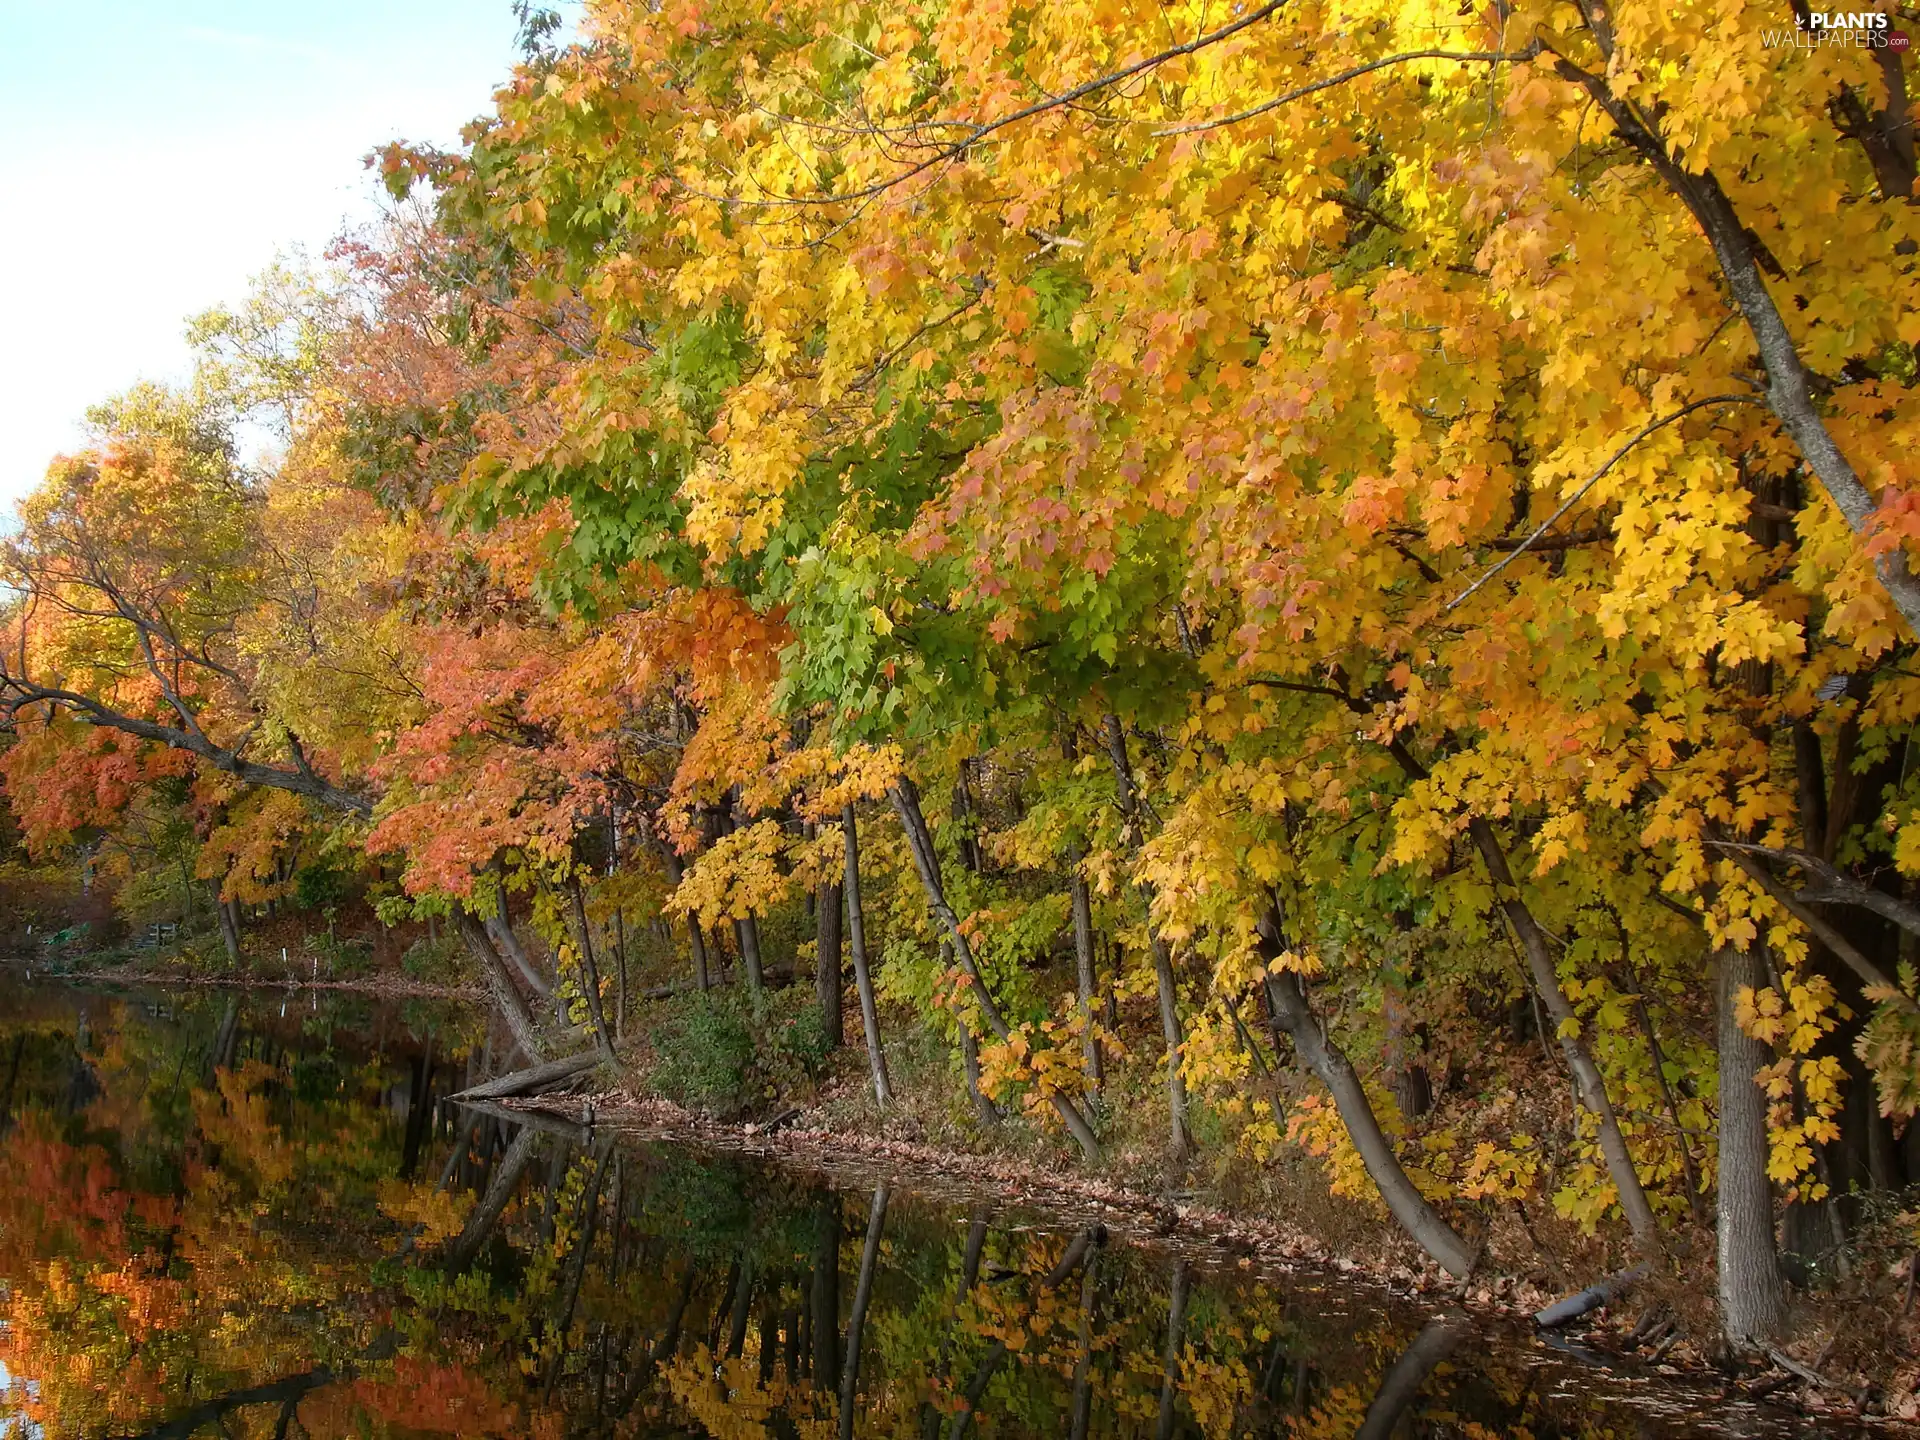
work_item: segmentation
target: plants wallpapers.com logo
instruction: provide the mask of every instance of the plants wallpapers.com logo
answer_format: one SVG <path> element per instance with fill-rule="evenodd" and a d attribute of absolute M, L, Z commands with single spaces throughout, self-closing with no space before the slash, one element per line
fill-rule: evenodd
<path fill-rule="evenodd" d="M 1808 50 L 1835 48 L 1907 50 L 1911 42 L 1908 34 L 1890 29 L 1889 16 L 1881 12 L 1813 12 L 1805 15 L 1796 14 L 1794 29 L 1763 31 L 1762 38 L 1765 49 L 1792 48 Z"/>

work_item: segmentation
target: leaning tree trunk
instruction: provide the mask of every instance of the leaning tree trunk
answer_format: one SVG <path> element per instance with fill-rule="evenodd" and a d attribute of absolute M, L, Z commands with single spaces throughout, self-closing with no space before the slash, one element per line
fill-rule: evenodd
<path fill-rule="evenodd" d="M 456 906 L 454 912 L 455 922 L 468 949 L 480 963 L 494 1003 L 520 1048 L 530 1060 L 538 1062 L 547 1058 L 540 1042 L 534 1020 L 526 1002 L 515 987 L 506 965 L 491 939 L 483 922 L 463 908 Z"/>
<path fill-rule="evenodd" d="M 1406 1173 L 1378 1121 L 1364 1087 L 1343 1049 L 1325 1032 L 1296 973 L 1268 971 L 1266 986 L 1274 1023 L 1291 1039 L 1297 1059 L 1326 1087 L 1372 1181 L 1397 1222 L 1438 1264 L 1457 1278 L 1465 1279 L 1475 1268 L 1476 1255 L 1421 1194 Z M 1269 962 L 1284 951 L 1278 917 L 1271 914 L 1263 927 L 1262 948 Z"/>
<path fill-rule="evenodd" d="M 845 858 L 843 882 L 846 909 L 847 933 L 871 1074 L 877 1103 L 885 1107 L 892 1098 L 866 947 L 856 812 L 852 802 L 843 805 L 842 818 Z"/>
<path fill-rule="evenodd" d="M 1469 821 L 1469 831 L 1501 895 L 1500 906 L 1521 942 L 1534 988 L 1553 1022 L 1563 1056 L 1574 1078 L 1580 1102 L 1597 1120 L 1601 1149 L 1637 1246 L 1647 1255 L 1657 1254 L 1660 1248 L 1659 1228 L 1600 1071 L 1582 1035 L 1580 1023 L 1558 980 L 1558 973 L 1544 934 L 1518 890 L 1504 851 L 1487 821 L 1477 816 Z"/>
<path fill-rule="evenodd" d="M 970 984 L 983 1018 L 998 1039 L 1006 1041 L 1011 1033 L 975 963 L 971 947 L 947 899 L 932 838 L 920 806 L 918 792 L 911 779 L 902 774 L 888 793 L 904 830 L 931 909 L 951 940 L 957 962 Z M 1065 1126 L 1090 1160 L 1099 1159 L 1099 1144 L 1090 1125 L 1069 1096 L 1050 1089 L 1046 1096 Z"/>
<path fill-rule="evenodd" d="M 1786 1307 L 1775 1237 L 1772 1199 L 1768 1181 L 1767 1097 L 1754 1077 L 1772 1059 L 1767 1046 L 1741 1029 L 1736 1017 L 1736 1003 L 1742 987 L 1758 990 L 1767 984 L 1763 959 L 1757 951 L 1723 948 L 1717 953 L 1717 1030 L 1720 1103 L 1718 1165 L 1717 1282 L 1724 1332 L 1735 1347 L 1762 1345 L 1778 1332 Z"/>

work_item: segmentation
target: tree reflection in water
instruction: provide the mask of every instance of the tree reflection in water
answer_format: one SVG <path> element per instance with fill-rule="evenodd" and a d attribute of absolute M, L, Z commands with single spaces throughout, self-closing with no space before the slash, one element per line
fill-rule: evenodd
<path fill-rule="evenodd" d="M 486 1041 L 453 1009 L 283 1005 L 237 993 L 122 997 L 41 992 L 0 998 L 0 1358 L 14 1382 L 0 1394 L 0 1436 L 334 1436 L 338 1435 L 852 1437 L 1289 1435 L 1293 1436 L 1690 1434 L 1683 1424 L 1551 1392 L 1535 1354 L 1515 1343 L 1490 1344 L 1464 1316 L 1400 1313 L 1371 1292 L 1317 1277 L 1259 1285 L 1185 1258 L 982 1210 L 967 1215 L 880 1183 L 842 1194 L 779 1170 L 662 1141 L 619 1143 L 554 1122 L 444 1102 L 485 1067 Z"/>

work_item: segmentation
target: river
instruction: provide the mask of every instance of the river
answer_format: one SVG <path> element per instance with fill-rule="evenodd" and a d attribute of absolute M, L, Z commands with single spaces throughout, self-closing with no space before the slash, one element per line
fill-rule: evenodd
<path fill-rule="evenodd" d="M 867 1171 L 816 1177 L 665 1136 L 618 1136 L 446 1103 L 487 1063 L 472 1015 L 442 1002 L 384 1003 L 336 992 L 122 991 L 30 985 L 0 969 L 0 1436 L 588 1436 L 845 1437 L 1154 1436 L 1768 1436 L 1806 1433 L 1781 1413 L 1721 1400 L 1716 1387 L 1617 1369 L 1514 1328 L 1435 1311 L 1338 1274 L 1249 1275 L 1237 1258 L 1201 1247 L 1132 1243 L 1083 1223 Z"/>

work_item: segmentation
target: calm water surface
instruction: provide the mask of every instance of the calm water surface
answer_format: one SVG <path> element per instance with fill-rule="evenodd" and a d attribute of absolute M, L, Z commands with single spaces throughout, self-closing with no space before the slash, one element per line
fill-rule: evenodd
<path fill-rule="evenodd" d="M 1799 1434 L 1783 1416 L 1602 1369 L 1522 1335 L 1405 1307 L 1333 1276 L 1255 1282 L 1201 1253 L 1179 1255 L 1012 1211 L 918 1198 L 881 1176 L 839 1190 L 743 1157 L 700 1153 L 666 1140 L 620 1140 L 445 1104 L 487 1061 L 474 1018 L 453 1007 L 262 992 L 116 993 L 26 986 L 0 972 L 0 1436 L 680 1436 L 958 1440 L 960 1436 L 1680 1436 Z"/>

